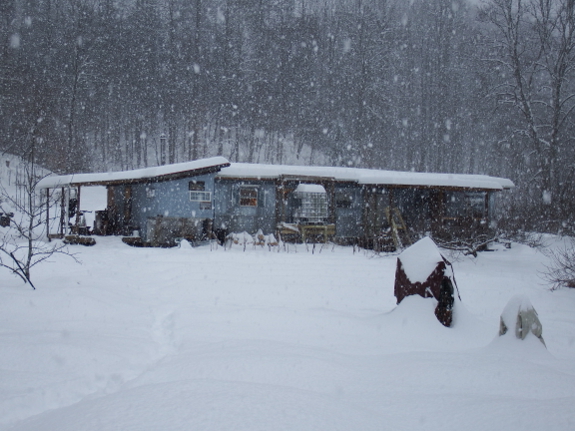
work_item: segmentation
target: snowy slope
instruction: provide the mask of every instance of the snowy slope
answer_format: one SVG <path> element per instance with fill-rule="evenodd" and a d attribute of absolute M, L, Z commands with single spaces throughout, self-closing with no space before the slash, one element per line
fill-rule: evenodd
<path fill-rule="evenodd" d="M 15 213 L 16 220 L 20 220 L 21 216 L 15 204 L 7 199 L 3 199 L 3 195 L 11 196 L 17 205 L 26 206 L 26 196 L 22 188 L 16 185 L 24 183 L 26 176 L 26 163 L 16 156 L 6 153 L 0 155 L 0 203 L 6 212 L 11 212 Z M 81 194 L 81 209 L 84 213 L 86 220 L 88 226 L 93 226 L 95 215 L 95 211 L 105 209 L 107 204 L 106 188 L 102 186 L 83 187 Z M 60 212 L 60 206 L 51 208 L 51 232 L 58 231 L 58 216 Z M 50 172 L 38 166 L 36 172 L 39 177 L 45 177 L 41 182 L 46 182 L 52 177 Z M 43 224 L 38 230 L 39 235 L 44 235 L 43 228 Z M 44 203 L 44 197 L 39 201 Z M 39 186 L 37 191 L 41 192 Z"/>
<path fill-rule="evenodd" d="M 17 212 L 17 211 L 12 201 L 11 203 L 6 197 L 11 197 L 17 204 L 24 205 L 26 201 L 26 197 L 21 188 L 16 185 L 25 183 L 26 175 L 26 165 L 19 157 L 6 153 L 0 153 L 0 203 L 4 209 L 5 212 Z M 38 173 L 42 173 L 42 169 L 38 169 Z M 45 171 L 47 175 L 49 173 Z"/>
<path fill-rule="evenodd" d="M 107 237 L 91 248 L 77 248 L 81 266 L 59 255 L 33 273 L 38 290 L 33 291 L 5 271 L 0 271 L 0 430 L 327 430 L 573 430 L 575 421 L 575 290 L 548 291 L 536 275 L 546 260 L 540 252 L 518 245 L 453 263 L 463 302 L 458 304 L 454 328 L 445 328 L 433 317 L 434 299 L 408 298 L 397 308 L 392 292 L 396 258 L 331 246 L 313 253 L 301 245 L 274 251 L 236 246 L 229 250 L 213 247 L 162 249 L 135 249 L 122 244 L 118 238 Z M 499 317 L 509 299 L 516 294 L 527 294 L 539 314 L 548 351 L 532 336 L 524 342 L 497 336 Z"/>

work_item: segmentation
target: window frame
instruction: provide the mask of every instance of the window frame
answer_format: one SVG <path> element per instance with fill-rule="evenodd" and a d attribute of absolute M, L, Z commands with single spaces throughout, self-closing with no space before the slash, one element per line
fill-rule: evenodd
<path fill-rule="evenodd" d="M 205 191 L 205 181 L 190 181 L 188 186 L 188 190 L 191 191 Z"/>
<path fill-rule="evenodd" d="M 211 191 L 189 191 L 189 200 L 193 202 L 212 202 L 212 195 Z"/>
<path fill-rule="evenodd" d="M 488 212 L 487 193 L 482 191 L 452 191 L 446 195 L 445 203 L 446 205 L 445 213 L 448 218 L 455 219 L 459 218 L 478 219 L 476 220 L 483 219 L 488 216 Z"/>
<path fill-rule="evenodd" d="M 341 209 L 348 210 L 353 208 L 354 198 L 353 194 L 350 190 L 335 190 L 335 205 L 336 209 Z"/>
<path fill-rule="evenodd" d="M 259 206 L 259 186 L 244 185 L 240 185 L 238 192 L 238 203 L 240 207 L 255 208 Z M 246 193 L 252 194 L 249 197 L 243 194 Z"/>

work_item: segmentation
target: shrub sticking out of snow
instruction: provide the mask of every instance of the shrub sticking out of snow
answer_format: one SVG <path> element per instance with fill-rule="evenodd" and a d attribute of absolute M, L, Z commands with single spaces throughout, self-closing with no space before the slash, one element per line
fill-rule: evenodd
<path fill-rule="evenodd" d="M 193 247 L 191 243 L 185 239 L 182 239 L 179 243 L 179 248 L 188 250 L 193 249 Z"/>
<path fill-rule="evenodd" d="M 230 233 L 227 237 L 227 243 L 230 247 L 234 244 L 242 245 L 245 251 L 246 245 L 262 246 L 266 246 L 270 247 L 278 245 L 278 241 L 273 234 L 265 235 L 261 229 L 253 236 L 246 232 L 236 233 Z"/>

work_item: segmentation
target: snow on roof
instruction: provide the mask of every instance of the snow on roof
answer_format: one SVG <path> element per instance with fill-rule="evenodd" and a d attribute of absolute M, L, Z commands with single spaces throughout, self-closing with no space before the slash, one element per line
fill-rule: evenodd
<path fill-rule="evenodd" d="M 114 182 L 119 183 L 175 175 L 213 167 L 219 167 L 223 168 L 217 175 L 221 178 L 270 179 L 277 179 L 284 176 L 307 177 L 314 177 L 320 179 L 331 179 L 369 185 L 387 185 L 429 187 L 450 187 L 489 190 L 500 190 L 513 188 L 515 184 L 511 180 L 483 175 L 452 174 L 407 172 L 341 167 L 276 165 L 237 163 L 230 164 L 227 159 L 220 156 L 188 162 L 120 172 L 78 174 L 59 176 L 51 176 L 40 181 L 38 188 L 51 188 L 86 184 L 103 185 Z"/>
<path fill-rule="evenodd" d="M 426 236 L 414 244 L 403 251 L 398 257 L 401 262 L 403 270 L 408 278 L 413 283 L 419 282 L 421 283 L 425 282 L 435 269 L 438 263 L 444 261 L 437 246 L 432 239 Z"/>
<path fill-rule="evenodd" d="M 316 184 L 304 184 L 302 183 L 297 186 L 294 192 L 295 193 L 315 193 L 326 194 L 326 190 L 325 189 L 322 185 Z"/>
<path fill-rule="evenodd" d="M 71 185 L 95 184 L 105 185 L 113 182 L 132 181 L 169 176 L 211 168 L 223 167 L 229 165 L 229 161 L 223 157 L 214 157 L 182 163 L 152 167 L 134 170 L 126 171 L 102 173 L 95 173 L 77 174 L 57 176 L 50 176 L 41 180 L 38 185 L 40 189 L 60 187 Z"/>
<path fill-rule="evenodd" d="M 354 182 L 361 184 L 411 186 L 429 187 L 434 186 L 494 190 L 500 190 L 514 188 L 512 180 L 482 175 L 453 174 L 406 172 L 357 168 L 274 165 L 239 163 L 233 163 L 218 173 L 218 177 L 225 178 L 275 179 L 285 176 L 314 177 Z"/>

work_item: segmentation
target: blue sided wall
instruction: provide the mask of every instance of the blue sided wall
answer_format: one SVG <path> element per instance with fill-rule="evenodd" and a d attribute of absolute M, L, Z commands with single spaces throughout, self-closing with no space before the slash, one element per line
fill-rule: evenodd
<path fill-rule="evenodd" d="M 356 238 L 363 235 L 363 228 L 362 217 L 364 206 L 361 187 L 357 185 L 340 185 L 336 184 L 334 192 L 335 206 L 335 215 L 336 237 L 343 239 L 348 238 Z"/>
<path fill-rule="evenodd" d="M 276 226 L 275 206 L 276 202 L 276 186 L 274 181 L 225 179 L 219 178 L 215 184 L 215 199 L 214 206 L 215 210 L 214 229 L 237 233 L 245 231 L 252 235 L 261 229 L 265 235 L 275 232 Z M 254 190 L 257 197 L 257 204 L 252 206 L 242 205 L 240 193 L 242 188 Z"/>
<path fill-rule="evenodd" d="M 132 185 L 132 224 L 139 228 L 142 239 L 146 240 L 146 226 L 148 218 L 165 217 L 195 219 L 199 222 L 205 219 L 214 219 L 214 182 L 215 174 L 208 174 L 169 181 Z M 189 182 L 199 182 L 204 182 L 204 191 L 211 192 L 211 202 L 190 201 L 190 193 Z"/>

